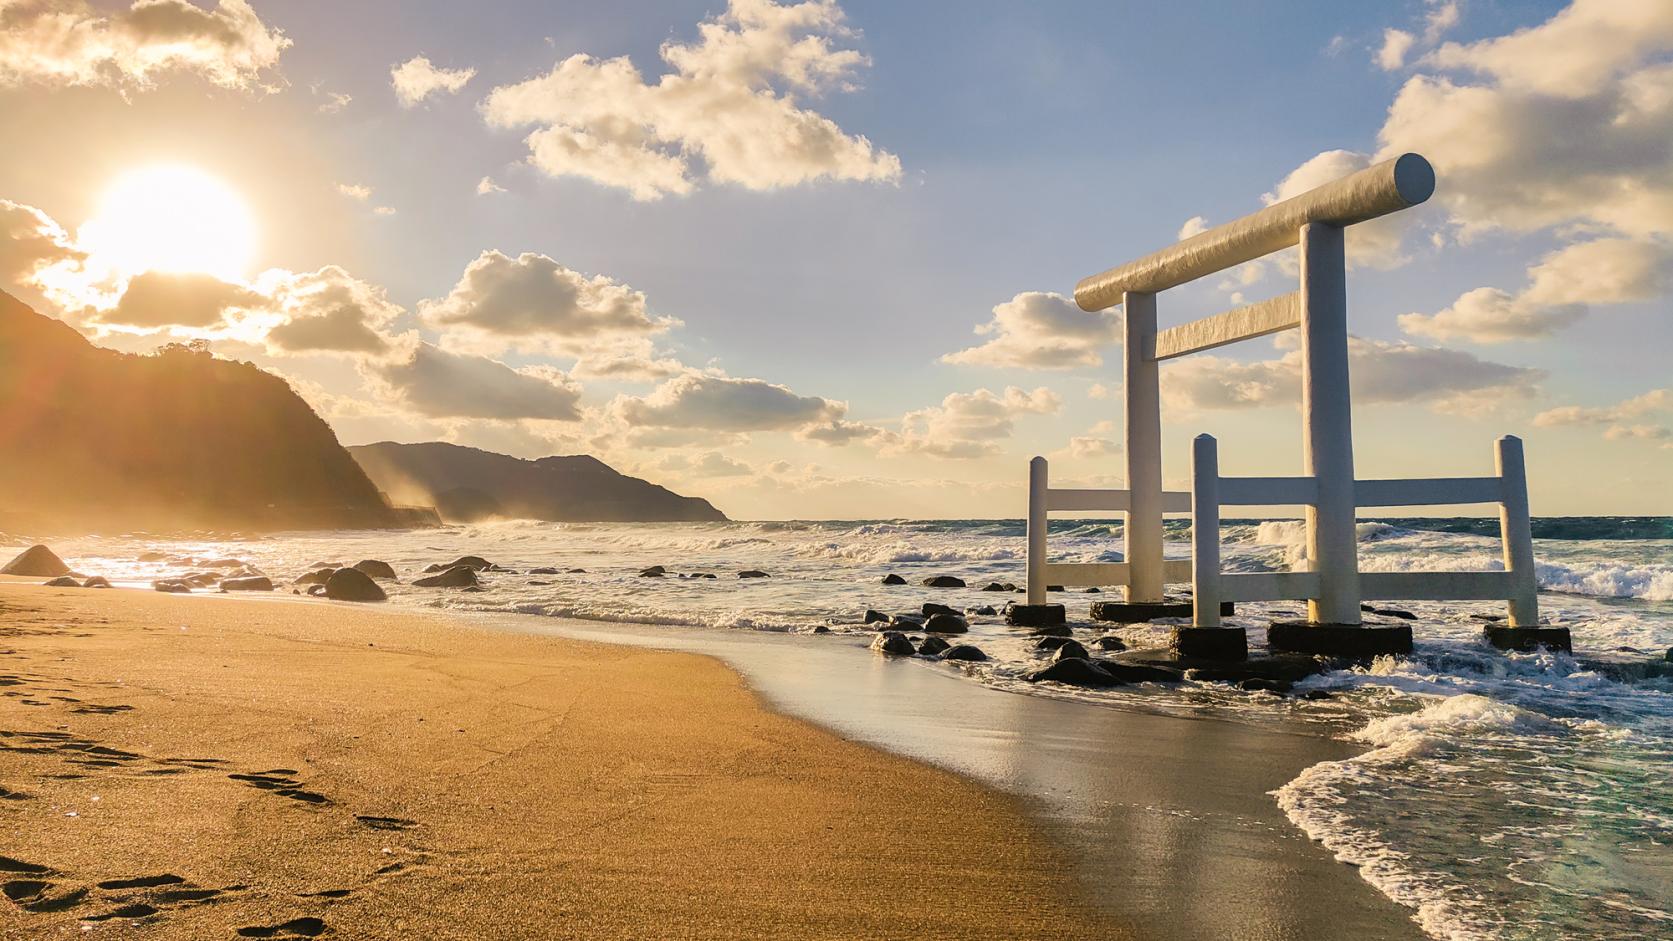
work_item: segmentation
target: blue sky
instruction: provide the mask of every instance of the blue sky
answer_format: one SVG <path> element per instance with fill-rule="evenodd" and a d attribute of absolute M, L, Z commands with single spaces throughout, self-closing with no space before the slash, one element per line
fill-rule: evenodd
<path fill-rule="evenodd" d="M 1016 515 L 1026 456 L 1046 452 L 1067 477 L 1119 481 L 1119 344 L 1091 343 L 1073 364 L 1010 361 L 990 351 L 961 364 L 940 359 L 993 338 L 972 331 L 1025 291 L 1069 295 L 1077 278 L 1173 242 L 1193 216 L 1222 223 L 1411 139 L 1437 149 L 1438 197 L 1374 239 L 1350 281 L 1350 314 L 1379 390 L 1361 396 L 1356 422 L 1362 476 L 1484 472 L 1498 433 L 1527 436 L 1536 513 L 1673 512 L 1670 381 L 1666 246 L 1673 222 L 1657 195 L 1599 210 L 1564 183 L 1597 167 L 1602 186 L 1662 186 L 1669 159 L 1642 156 L 1640 137 L 1516 155 L 1539 126 L 1627 108 L 1632 88 L 1662 88 L 1673 37 L 1657 2 L 1138 3 L 825 3 L 794 37 L 823 37 L 818 64 L 857 52 L 815 90 L 768 69 L 760 87 L 870 143 L 868 178 L 740 185 L 688 146 L 687 191 L 645 200 L 621 184 L 541 166 L 523 139 L 543 126 L 611 128 L 569 116 L 603 98 L 531 106 L 545 121 L 491 127 L 490 93 L 530 83 L 570 56 L 628 57 L 649 84 L 673 68 L 658 57 L 664 42 L 701 50 L 701 22 L 745 42 L 761 31 L 714 0 L 703 4 L 202 2 L 204 17 L 238 14 L 251 42 L 229 50 L 207 40 L 145 72 L 132 48 L 80 69 L 27 57 L 27 28 L 0 40 L 0 128 L 32 145 L 0 157 L 0 198 L 55 219 L 72 245 L 114 177 L 158 162 L 202 168 L 247 203 L 259 236 L 247 271 L 219 278 L 263 295 L 210 324 L 118 323 L 119 282 L 94 301 L 17 276 L 10 288 L 108 344 L 138 350 L 190 335 L 291 377 L 346 441 L 447 439 L 526 455 L 591 451 L 624 468 L 709 497 L 735 516 Z M 1253 340 L 1176 374 L 1167 414 L 1168 477 L 1183 479 L 1185 441 L 1201 430 L 1218 434 L 1229 473 L 1298 469 L 1300 434 L 1280 348 Z M 508 256 L 482 273 L 524 271 L 523 252 L 546 257 L 562 277 L 605 278 L 644 294 L 640 321 L 599 328 L 563 318 L 518 334 L 465 285 L 467 267 L 491 250 Z M 267 330 L 301 316 L 326 281 L 366 303 L 359 316 L 380 336 L 377 349 L 286 348 Z M 1212 278 L 1161 297 L 1164 326 L 1291 289 L 1294 277 L 1275 264 L 1245 285 Z M 422 54 L 438 69 L 475 70 L 457 91 L 435 90 L 411 107 L 398 102 L 390 70 Z M 658 367 L 598 376 L 576 360 L 603 337 Z M 716 95 L 684 115 L 657 104 L 664 127 L 727 127 L 736 97 Z M 124 36 L 124 4 L 70 5 L 96 27 Z M 474 376 L 534 403 L 458 401 Z M 1583 242 L 1593 254 L 1553 267 L 1532 295 L 1530 267 Z M 1493 115 L 1446 133 L 1472 95 Z M 1632 119 L 1673 138 L 1667 107 Z M 823 443 L 809 429 L 842 422 L 842 444 Z M 442 353 L 393 367 L 418 342 Z M 1476 319 L 1426 318 L 1465 305 Z M 754 161 L 744 173 L 796 173 Z M 1519 212 L 1545 191 L 1552 206 Z M 446 397 L 417 384 L 446 379 Z M 667 138 L 649 151 L 681 153 Z"/>

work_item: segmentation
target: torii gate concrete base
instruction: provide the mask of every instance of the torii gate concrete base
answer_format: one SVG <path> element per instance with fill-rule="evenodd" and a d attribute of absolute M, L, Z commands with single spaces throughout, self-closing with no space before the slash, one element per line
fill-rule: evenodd
<path fill-rule="evenodd" d="M 1484 627 L 1483 636 L 1496 649 L 1529 652 L 1542 648 L 1572 654 L 1572 639 L 1568 628 L 1531 627 L 1520 627 L 1489 624 Z"/>
<path fill-rule="evenodd" d="M 1355 625 L 1323 624 L 1300 621 L 1274 621 L 1268 627 L 1268 648 L 1276 652 L 1318 654 L 1358 659 L 1367 659 L 1383 655 L 1405 655 L 1412 651 L 1413 637 L 1410 625 Z"/>
<path fill-rule="evenodd" d="M 1066 610 L 1063 604 L 1050 604 L 1016 605 L 1012 604 L 1006 612 L 1007 625 L 1035 628 L 1063 626 L 1066 622 Z"/>

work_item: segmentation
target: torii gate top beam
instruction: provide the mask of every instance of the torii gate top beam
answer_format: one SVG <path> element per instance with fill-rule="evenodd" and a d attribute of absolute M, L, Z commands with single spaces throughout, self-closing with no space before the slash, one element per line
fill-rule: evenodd
<path fill-rule="evenodd" d="M 1154 253 L 1081 280 L 1075 289 L 1075 301 L 1085 311 L 1097 311 L 1120 304 L 1127 292 L 1159 292 L 1298 244 L 1302 227 L 1311 222 L 1347 227 L 1422 203 L 1432 195 L 1436 181 L 1433 168 L 1420 154 L 1407 153 L 1231 222 L 1216 227 Z"/>

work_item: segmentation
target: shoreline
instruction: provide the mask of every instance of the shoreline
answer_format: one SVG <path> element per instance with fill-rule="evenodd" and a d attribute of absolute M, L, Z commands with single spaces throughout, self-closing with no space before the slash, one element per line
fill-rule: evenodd
<path fill-rule="evenodd" d="M 98 611 L 119 595 L 147 599 L 136 604 L 243 608 L 257 602 L 324 621 L 386 619 L 429 625 L 423 632 L 542 636 L 693 651 L 731 675 L 757 709 L 893 763 L 955 778 L 962 787 L 1000 791 L 1017 830 L 1055 857 L 1059 879 L 1075 885 L 1032 886 L 1029 909 L 1049 911 L 1058 929 L 1079 908 L 1108 935 L 1153 938 L 1327 936 L 1346 928 L 1365 938 L 1422 938 L 1408 911 L 1385 898 L 1293 828 L 1266 793 L 1317 761 L 1346 757 L 1363 749 L 1308 734 L 1263 731 L 1225 720 L 1150 715 L 1006 693 L 845 648 L 853 643 L 807 644 L 772 634 L 740 638 L 726 633 L 567 622 L 538 616 L 369 608 L 274 596 L 217 598 L 212 602 L 120 590 L 94 593 L 58 592 L 62 599 Z M 1008 867 L 966 890 L 988 894 L 1031 876 Z M 917 798 L 913 830 L 947 838 Z M 0 598 L 11 604 L 18 589 L 0 585 Z M 938 919 L 936 936 L 961 936 Z M 1039 906 L 1042 888 L 1062 897 Z M 974 852 L 992 851 L 985 839 Z"/>

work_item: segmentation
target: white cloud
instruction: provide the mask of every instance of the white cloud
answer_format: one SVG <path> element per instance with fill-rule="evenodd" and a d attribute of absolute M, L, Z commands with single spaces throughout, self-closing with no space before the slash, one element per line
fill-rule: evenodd
<path fill-rule="evenodd" d="M 533 419 L 556 421 L 578 421 L 582 417 L 577 405 L 581 390 L 564 373 L 547 367 L 527 367 L 519 370 L 487 357 L 448 351 L 423 342 L 415 344 L 408 355 L 387 363 L 364 365 L 370 378 L 381 381 L 386 396 L 420 414 L 434 418 L 469 418 L 502 420 Z"/>
<path fill-rule="evenodd" d="M 755 472 L 748 464 L 731 458 L 717 451 L 711 450 L 694 455 L 676 453 L 666 455 L 648 467 L 650 473 L 671 475 L 683 478 L 715 478 L 748 476 Z"/>
<path fill-rule="evenodd" d="M 1187 220 L 1178 231 L 1177 236 L 1178 240 L 1182 241 L 1206 231 L 1209 227 L 1208 221 L 1205 216 L 1197 215 Z"/>
<path fill-rule="evenodd" d="M 1117 390 L 1102 383 L 1094 383 L 1088 390 L 1088 397 L 1097 400 L 1105 400 L 1115 397 Z"/>
<path fill-rule="evenodd" d="M 1532 397 L 1544 375 L 1543 371 L 1491 362 L 1459 350 L 1349 337 L 1352 395 L 1361 404 L 1392 403 L 1425 403 L 1437 411 L 1461 413 L 1487 411 L 1506 400 Z M 1278 359 L 1249 363 L 1211 355 L 1193 356 L 1168 365 L 1161 370 L 1162 396 L 1168 407 L 1189 411 L 1238 409 L 1299 404 L 1302 351 L 1293 348 Z"/>
<path fill-rule="evenodd" d="M 688 373 L 669 380 L 644 397 L 619 396 L 612 404 L 611 412 L 628 426 L 705 429 L 732 432 L 787 430 L 842 418 L 847 405 L 815 396 L 800 396 L 787 387 L 752 378 L 735 378 L 712 374 Z"/>
<path fill-rule="evenodd" d="M 397 211 L 394 207 L 380 205 L 373 208 L 373 214 L 380 217 L 387 217 L 395 215 Z"/>
<path fill-rule="evenodd" d="M 426 56 L 417 56 L 390 69 L 392 86 L 402 107 L 414 107 L 433 94 L 453 94 L 459 92 L 476 74 L 475 68 L 448 69 L 436 67 Z"/>
<path fill-rule="evenodd" d="M 796 438 L 830 446 L 841 446 L 853 443 L 870 441 L 890 437 L 890 433 L 881 428 L 863 423 L 839 419 L 834 419 L 829 421 L 805 426 L 797 431 Z"/>
<path fill-rule="evenodd" d="M 875 148 L 865 137 L 848 135 L 834 121 L 798 105 L 798 95 L 852 90 L 856 71 L 869 61 L 857 51 L 835 48 L 832 41 L 853 37 L 835 0 L 815 0 L 783 6 L 765 0 L 732 0 L 726 12 L 700 25 L 697 43 L 665 42 L 660 55 L 671 69 L 650 85 L 626 57 L 602 60 L 586 55 L 570 56 L 543 76 L 494 89 L 482 105 L 485 119 L 493 127 L 536 127 L 526 140 L 532 164 L 551 176 L 575 175 L 629 191 L 636 200 L 690 192 L 698 183 L 692 162 L 701 159 L 710 181 L 766 190 L 826 179 L 897 182 L 902 174 L 898 157 Z"/>
<path fill-rule="evenodd" d="M 490 176 L 483 176 L 476 186 L 475 191 L 477 195 L 488 195 L 506 192 L 505 188 L 496 183 Z"/>
<path fill-rule="evenodd" d="M 1581 319 L 1592 305 L 1643 302 L 1664 295 L 1673 285 L 1673 249 L 1663 242 L 1622 238 L 1605 238 L 1573 244 L 1552 253 L 1528 269 L 1529 284 L 1517 295 L 1492 287 L 1476 288 L 1461 295 L 1452 305 L 1432 315 L 1409 313 L 1399 317 L 1400 326 L 1409 333 L 1436 339 L 1462 338 L 1483 343 L 1542 338 Z"/>
<path fill-rule="evenodd" d="M 1048 388 L 1042 387 L 1029 391 L 1011 385 L 999 394 L 987 389 L 948 394 L 940 405 L 908 412 L 901 421 L 902 433 L 888 442 L 890 450 L 953 459 L 977 458 L 999 452 L 1000 442 L 1012 436 L 1016 416 L 1030 414 L 1054 414 L 1061 409 L 1062 399 Z"/>
<path fill-rule="evenodd" d="M 1605 437 L 1612 440 L 1629 439 L 1666 441 L 1673 438 L 1673 430 L 1664 424 L 1644 423 L 1641 419 L 1657 416 L 1673 416 L 1673 389 L 1659 388 L 1609 406 L 1598 407 L 1564 406 L 1542 412 L 1535 416 L 1534 425 L 1544 427 L 1584 425 L 1605 427 Z"/>
<path fill-rule="evenodd" d="M 257 286 L 270 300 L 269 308 L 275 316 L 264 336 L 273 352 L 290 353 L 330 352 L 378 355 L 392 350 L 388 331 L 404 310 L 389 300 L 382 288 L 355 278 L 339 266 L 325 266 L 312 273 L 295 273 L 275 268 L 258 278 Z"/>
<path fill-rule="evenodd" d="M 78 267 L 85 256 L 72 238 L 58 223 L 36 208 L 0 198 L 0 277 L 8 287 L 23 283 L 34 283 L 39 272 L 49 268 Z"/>
<path fill-rule="evenodd" d="M 1095 436 L 1072 436 L 1068 447 L 1057 454 L 1073 459 L 1087 459 L 1116 456 L 1123 451 L 1120 443 L 1110 438 Z"/>
<path fill-rule="evenodd" d="M 468 265 L 447 297 L 419 302 L 419 312 L 426 321 L 439 329 L 458 328 L 469 332 L 467 342 L 489 348 L 545 349 L 580 354 L 593 349 L 599 364 L 635 354 L 634 358 L 650 361 L 649 346 L 625 347 L 621 342 L 663 332 L 679 322 L 670 318 L 653 318 L 648 314 L 645 294 L 603 275 L 589 276 L 576 272 L 541 254 L 527 252 L 514 258 L 497 251 L 486 251 Z"/>
<path fill-rule="evenodd" d="M 325 101 L 318 105 L 317 112 L 324 114 L 336 114 L 342 112 L 353 100 L 351 94 L 336 92 L 324 92 Z"/>
<path fill-rule="evenodd" d="M 130 7 L 106 14 L 81 0 L 12 0 L 0 4 L 0 87 L 30 84 L 61 86 L 106 86 L 124 90 L 144 90 L 154 87 L 159 76 L 169 73 L 191 73 L 227 89 L 246 90 L 258 85 L 263 73 L 277 66 L 281 54 L 292 42 L 277 29 L 269 29 L 245 0 L 223 0 L 208 10 L 183 0 L 136 0 Z"/>
<path fill-rule="evenodd" d="M 1389 28 L 1384 31 L 1382 44 L 1376 56 L 1377 65 L 1385 71 L 1395 71 L 1403 68 L 1408 53 L 1416 41 L 1416 37 L 1412 33 L 1399 29 Z"/>
<path fill-rule="evenodd" d="M 259 309 L 266 304 L 266 298 L 243 286 L 223 281 L 208 274 L 147 272 L 129 280 L 115 307 L 96 316 L 100 322 L 147 328 L 175 326 L 209 329 L 226 326 L 229 312 L 237 309 Z"/>
<path fill-rule="evenodd" d="M 372 195 L 372 191 L 370 187 L 360 184 L 352 184 L 338 183 L 335 188 L 342 195 L 351 199 L 362 202 L 368 201 Z"/>
<path fill-rule="evenodd" d="M 992 308 L 992 321 L 976 328 L 976 334 L 992 338 L 978 346 L 942 356 L 941 361 L 955 364 L 1050 369 L 1101 365 L 1101 348 L 1120 340 L 1121 316 L 1113 310 L 1085 313 L 1070 299 L 1056 293 L 1026 292 Z"/>
<path fill-rule="evenodd" d="M 1613 84 L 1627 65 L 1673 47 L 1673 6 L 1662 0 L 1576 0 L 1543 24 L 1503 36 L 1465 44 L 1447 43 L 1424 58 L 1425 64 L 1452 71 L 1470 71 L 1490 76 L 1505 88 L 1564 98 L 1592 96 Z"/>

